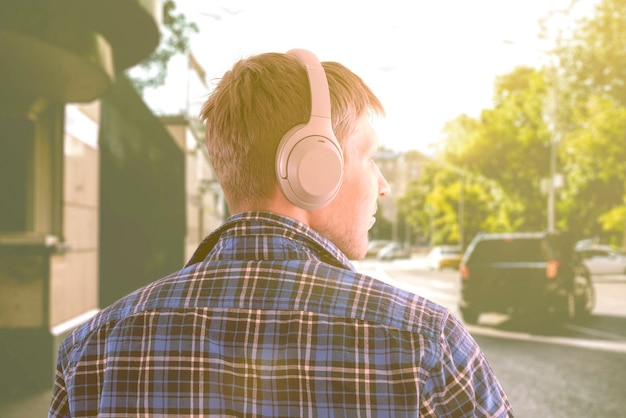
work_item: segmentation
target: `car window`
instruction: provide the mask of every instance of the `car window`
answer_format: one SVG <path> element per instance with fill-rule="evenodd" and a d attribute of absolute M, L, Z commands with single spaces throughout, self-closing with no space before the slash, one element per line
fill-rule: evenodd
<path fill-rule="evenodd" d="M 544 240 L 530 239 L 508 239 L 504 240 L 484 240 L 477 243 L 471 254 L 469 262 L 485 263 L 494 262 L 528 262 L 545 261 L 551 258 L 551 252 L 549 247 Z"/>
<path fill-rule="evenodd" d="M 459 250 L 452 248 L 445 248 L 441 250 L 442 254 L 451 255 L 457 255 L 461 252 Z"/>
<path fill-rule="evenodd" d="M 604 257 L 602 258 L 608 257 L 624 255 L 624 252 L 619 250 L 597 249 L 588 249 L 586 250 L 579 250 L 578 252 L 581 256 L 585 258 L 598 257 Z"/>
<path fill-rule="evenodd" d="M 585 250 L 587 251 L 582 251 L 580 252 L 584 258 L 603 257 L 609 256 L 608 252 L 601 250 Z"/>

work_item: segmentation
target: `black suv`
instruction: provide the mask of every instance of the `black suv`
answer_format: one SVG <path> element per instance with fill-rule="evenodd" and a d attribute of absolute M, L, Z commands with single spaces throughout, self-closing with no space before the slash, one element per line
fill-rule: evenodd
<path fill-rule="evenodd" d="M 589 273 L 575 252 L 573 243 L 563 235 L 540 232 L 522 233 L 481 233 L 474 238 L 465 252 L 460 266 L 461 282 L 461 297 L 459 307 L 464 321 L 468 323 L 476 323 L 481 312 L 524 313 L 536 318 L 551 313 L 555 318 L 577 319 L 589 315 L 595 304 L 595 292 Z"/>

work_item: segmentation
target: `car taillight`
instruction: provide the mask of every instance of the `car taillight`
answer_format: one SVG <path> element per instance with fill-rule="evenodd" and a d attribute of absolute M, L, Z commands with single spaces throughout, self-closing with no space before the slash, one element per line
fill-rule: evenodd
<path fill-rule="evenodd" d="M 459 269 L 462 279 L 467 280 L 468 280 L 470 276 L 469 273 L 469 269 L 467 265 L 465 264 L 460 264 Z"/>
<path fill-rule="evenodd" d="M 556 278 L 558 274 L 559 262 L 556 260 L 548 260 L 546 268 L 546 276 L 548 279 L 552 279 Z"/>

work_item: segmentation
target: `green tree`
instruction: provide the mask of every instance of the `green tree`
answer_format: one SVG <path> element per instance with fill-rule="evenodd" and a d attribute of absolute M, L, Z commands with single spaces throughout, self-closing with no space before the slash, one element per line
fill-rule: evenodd
<path fill-rule="evenodd" d="M 576 127 L 565 135 L 561 149 L 562 170 L 567 181 L 560 200 L 560 207 L 564 215 L 564 220 L 571 228 L 578 227 L 580 236 L 597 236 L 615 244 L 621 240 L 626 223 L 624 202 L 626 174 L 626 108 L 610 98 L 592 95 L 585 103 L 579 106 L 573 114 Z"/>
<path fill-rule="evenodd" d="M 559 63 L 561 108 L 560 117 L 566 119 L 561 156 L 567 181 L 561 205 L 569 224 L 580 226 L 581 234 L 595 235 L 616 244 L 620 241 L 626 247 L 626 166 L 626 130 L 624 126 L 626 114 L 626 0 L 601 0 L 596 6 L 592 14 L 581 19 L 573 31 L 560 36 L 555 53 Z"/>
<path fill-rule="evenodd" d="M 544 110 L 548 91 L 543 72 L 531 68 L 521 67 L 495 80 L 494 108 L 483 110 L 479 119 L 462 115 L 446 124 L 444 131 L 446 138 L 438 156 L 439 162 L 435 161 L 425 165 L 421 177 L 410 184 L 400 203 L 407 219 L 414 229 L 428 235 L 432 244 L 467 243 L 479 231 L 537 230 L 545 228 L 545 199 L 541 196 L 540 185 L 541 178 L 547 176 L 549 171 L 549 148 L 551 135 L 544 120 Z"/>
<path fill-rule="evenodd" d="M 172 57 L 178 54 L 186 54 L 189 50 L 189 36 L 193 33 L 198 33 L 199 29 L 196 23 L 188 21 L 184 14 L 176 12 L 176 5 L 174 0 L 163 0 L 163 23 L 161 27 L 161 40 L 158 47 L 152 55 L 137 65 L 142 71 L 139 73 L 128 74 L 130 80 L 136 89 L 140 94 L 147 88 L 153 88 L 161 86 L 165 83 L 167 72 L 167 66 Z"/>
<path fill-rule="evenodd" d="M 477 232 L 487 230 L 506 231 L 516 227 L 515 222 L 502 213 L 513 213 L 508 210 L 506 200 L 502 191 L 496 183 L 437 161 L 424 162 L 421 175 L 410 182 L 405 193 L 398 202 L 403 213 L 413 230 L 428 238 L 432 245 L 447 244 L 467 244 Z"/>
<path fill-rule="evenodd" d="M 443 153 L 443 158 L 455 166 L 465 167 L 471 172 L 496 181 L 504 193 L 503 198 L 514 202 L 499 209 L 517 212 L 518 219 L 515 223 L 522 229 L 544 229 L 546 225 L 545 199 L 541 196 L 540 183 L 549 174 L 550 142 L 552 135 L 548 129 L 544 116 L 548 90 L 543 72 L 527 67 L 518 67 L 513 72 L 499 77 L 495 82 L 494 105 L 493 109 L 484 109 L 478 121 L 471 121 L 464 115 L 446 127 L 448 137 Z M 512 213 L 499 215 L 501 219 L 510 219 Z M 525 209 L 522 213 L 518 212 L 520 205 Z"/>
<path fill-rule="evenodd" d="M 425 164 L 422 169 L 420 176 L 409 181 L 404 194 L 398 198 L 397 204 L 414 233 L 421 237 L 426 237 L 429 241 L 431 236 L 430 215 L 431 209 L 426 206 L 426 197 L 430 191 L 431 183 L 430 178 L 432 174 L 429 169 L 429 164 Z"/>
<path fill-rule="evenodd" d="M 626 0 L 600 0 L 593 14 L 580 20 L 571 32 L 563 32 L 557 42 L 554 65 L 543 69 L 521 67 L 496 79 L 494 86 L 494 107 L 483 110 L 478 119 L 462 115 L 445 125 L 446 139 L 437 157 L 444 164 L 436 164 L 428 168 L 420 179 L 411 184 L 402 202 L 410 222 L 423 230 L 428 230 L 434 243 L 445 243 L 461 237 L 459 225 L 466 229 L 465 238 L 470 239 L 473 231 L 484 230 L 492 231 L 544 229 L 546 225 L 546 199 L 541 193 L 540 182 L 550 174 L 551 145 L 555 143 L 557 171 L 564 173 L 565 183 L 557 196 L 557 229 L 568 230 L 576 236 L 596 236 L 615 245 L 620 241 L 626 248 L 626 41 Z M 458 222 L 458 202 L 464 202 L 464 222 Z M 449 167 L 463 168 L 449 171 Z M 459 171 L 467 174 L 459 177 Z"/>
<path fill-rule="evenodd" d="M 626 0 L 601 0 L 595 7 L 594 12 L 589 16 L 580 19 L 573 31 L 561 34 L 557 41 L 556 55 L 564 72 L 564 82 L 570 86 L 568 90 L 576 95 L 583 98 L 582 103 L 592 93 L 610 96 L 624 107 L 626 102 Z"/>

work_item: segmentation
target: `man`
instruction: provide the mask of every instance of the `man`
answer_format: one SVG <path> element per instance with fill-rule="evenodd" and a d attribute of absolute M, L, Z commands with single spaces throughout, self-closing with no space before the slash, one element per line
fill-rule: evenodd
<path fill-rule="evenodd" d="M 360 78 L 340 64 L 328 62 L 322 66 L 309 51 L 297 50 L 284 54 L 261 54 L 242 60 L 226 73 L 202 109 L 208 151 L 233 216 L 203 241 L 185 268 L 137 291 L 112 305 L 70 335 L 60 348 L 50 416 L 255 416 L 282 417 L 362 416 L 511 417 L 509 402 L 481 351 L 462 325 L 444 307 L 356 272 L 349 259 L 362 258 L 366 253 L 369 229 L 373 226 L 377 199 L 389 194 L 389 186 L 373 160 L 378 148 L 377 137 L 367 118 L 373 113 L 384 113 L 381 103 Z"/>

